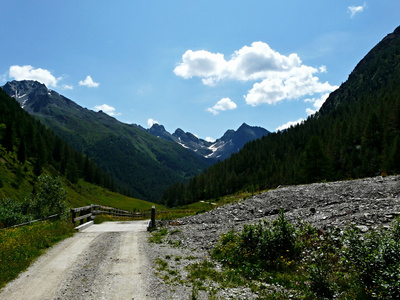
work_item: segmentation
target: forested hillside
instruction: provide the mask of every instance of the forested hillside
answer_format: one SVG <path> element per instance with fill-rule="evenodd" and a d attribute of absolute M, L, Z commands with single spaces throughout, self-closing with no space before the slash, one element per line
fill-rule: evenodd
<path fill-rule="evenodd" d="M 6 94 L 7 93 L 0 88 L 0 164 L 6 165 L 8 160 L 3 156 L 7 155 L 20 163 L 10 166 L 15 176 L 8 176 L 0 177 L 0 184 L 1 192 L 0 197 L 8 197 L 13 195 L 12 189 L 18 189 L 24 178 L 29 179 L 33 187 L 35 178 L 41 174 L 44 167 L 52 169 L 59 174 L 65 176 L 71 183 L 76 183 L 79 178 L 83 178 L 88 182 L 94 183 L 114 191 L 118 189 L 113 179 L 90 159 L 74 149 L 64 142 L 50 130 L 22 109 L 17 101 Z M 28 178 L 28 171 L 31 167 L 34 173 Z"/>
<path fill-rule="evenodd" d="M 198 176 L 192 178 L 189 184 L 176 184 L 164 192 L 163 202 L 171 206 L 194 202 L 203 199 L 215 198 L 242 190 L 252 191 L 273 188 L 279 185 L 306 183 L 373 176 L 379 174 L 400 174 L 400 27 L 374 47 L 356 67 L 347 80 L 340 88 L 331 94 L 318 113 L 310 117 L 303 123 L 284 131 L 270 134 L 262 139 L 248 143 L 239 153 L 233 155 L 229 159 L 214 165 Z"/>
<path fill-rule="evenodd" d="M 115 179 L 118 185 L 123 188 L 125 194 L 150 201 L 155 202 L 160 199 L 164 190 L 173 183 L 187 180 L 191 177 L 198 174 L 210 164 L 206 159 L 198 156 L 174 142 L 158 138 L 147 132 L 135 124 L 126 124 L 121 122 L 101 111 L 97 112 L 81 107 L 73 101 L 48 88 L 39 82 L 30 80 L 8 82 L 3 88 L 10 96 L 15 97 L 23 108 L 42 122 L 76 150 L 81 151 L 91 158 L 109 174 Z"/>

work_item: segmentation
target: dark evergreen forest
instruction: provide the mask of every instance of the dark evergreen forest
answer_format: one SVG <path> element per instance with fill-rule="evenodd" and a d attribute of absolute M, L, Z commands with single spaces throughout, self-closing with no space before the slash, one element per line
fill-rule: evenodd
<path fill-rule="evenodd" d="M 198 176 L 192 178 L 188 184 L 180 183 L 174 185 L 164 192 L 162 203 L 171 206 L 183 205 L 203 199 L 213 199 L 243 190 L 252 191 L 274 188 L 280 185 L 287 185 L 367 177 L 382 174 L 400 174 L 400 27 L 373 48 L 357 66 L 340 88 L 331 94 L 320 110 L 303 123 L 281 132 L 272 133 L 259 140 L 248 143 L 239 153 L 233 155 L 228 159 L 212 166 Z"/>
<path fill-rule="evenodd" d="M 51 168 L 60 174 L 66 177 L 70 182 L 76 183 L 80 177 L 87 181 L 109 189 L 116 192 L 118 189 L 113 179 L 90 159 L 71 147 L 36 119 L 23 110 L 15 99 L 8 96 L 6 92 L 0 89 L 0 146 L 11 152 L 16 152 L 18 159 L 22 165 L 27 161 L 33 164 L 35 176 L 39 176 L 42 172 L 44 167 Z"/>

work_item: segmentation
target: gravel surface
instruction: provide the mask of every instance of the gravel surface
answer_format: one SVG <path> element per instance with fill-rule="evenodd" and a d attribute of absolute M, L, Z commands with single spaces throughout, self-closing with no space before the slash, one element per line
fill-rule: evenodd
<path fill-rule="evenodd" d="M 50 249 L 14 281 L 8 284 L 0 293 L 0 299 L 9 300 L 18 300 L 72 299 L 148 299 L 149 277 L 154 276 L 145 249 L 148 237 L 147 228 L 148 221 L 134 221 L 132 222 L 118 222 L 112 223 L 108 222 L 90 227 L 59 243 Z"/>

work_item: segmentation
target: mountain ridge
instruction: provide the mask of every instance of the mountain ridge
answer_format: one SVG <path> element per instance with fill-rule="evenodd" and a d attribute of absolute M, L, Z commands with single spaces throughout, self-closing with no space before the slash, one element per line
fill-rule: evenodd
<path fill-rule="evenodd" d="M 100 111 L 96 112 L 80 106 L 73 101 L 49 89 L 45 85 L 35 81 L 12 81 L 5 84 L 3 88 L 7 93 L 15 98 L 25 110 L 37 118 L 73 147 L 94 159 L 103 169 L 114 177 L 120 186 L 124 187 L 132 196 L 146 200 L 157 201 L 166 187 L 175 182 L 185 180 L 198 173 L 210 164 L 206 160 L 188 151 L 175 143 L 154 137 L 139 126 L 134 124 L 125 124 Z"/>
<path fill-rule="evenodd" d="M 164 126 L 156 123 L 147 131 L 156 136 L 168 140 L 173 141 L 179 144 L 183 147 L 191 150 L 198 155 L 216 162 L 218 160 L 224 160 L 230 157 L 232 153 L 236 153 L 247 143 L 254 140 L 259 139 L 271 133 L 267 130 L 258 126 L 250 126 L 244 123 L 236 130 L 230 129 L 225 132 L 222 137 L 213 142 L 207 141 L 199 138 L 190 132 L 186 132 L 179 128 L 172 134 L 166 131 Z"/>

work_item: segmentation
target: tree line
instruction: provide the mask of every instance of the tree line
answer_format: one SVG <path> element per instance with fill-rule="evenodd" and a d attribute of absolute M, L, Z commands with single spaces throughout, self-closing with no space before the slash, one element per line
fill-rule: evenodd
<path fill-rule="evenodd" d="M 113 179 L 91 159 L 74 149 L 66 143 L 52 131 L 43 125 L 36 119 L 23 110 L 17 101 L 9 96 L 0 88 L 0 146 L 9 152 L 15 152 L 22 167 L 28 160 L 33 166 L 33 171 L 36 176 L 42 175 L 43 168 L 52 168 L 61 175 L 66 177 L 70 182 L 75 183 L 81 178 L 88 182 L 104 187 L 113 191 L 120 191 Z M 23 172 L 23 168 L 19 168 L 20 172 Z"/>

